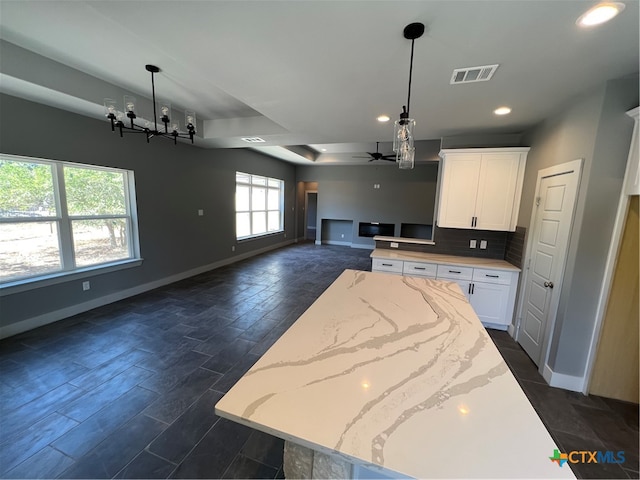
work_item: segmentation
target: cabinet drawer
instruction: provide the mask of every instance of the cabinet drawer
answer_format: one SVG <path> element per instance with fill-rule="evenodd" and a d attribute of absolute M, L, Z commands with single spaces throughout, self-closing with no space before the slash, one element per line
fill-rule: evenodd
<path fill-rule="evenodd" d="M 438 279 L 442 278 L 460 280 L 472 280 L 473 267 L 465 267 L 454 265 L 437 265 L 437 277 Z"/>
<path fill-rule="evenodd" d="M 473 273 L 473 281 L 506 285 L 510 285 L 512 280 L 512 273 L 507 271 L 494 270 L 490 269 L 486 269 L 474 268 Z"/>
<path fill-rule="evenodd" d="M 437 264 L 432 264 L 416 262 L 411 262 L 405 261 L 403 269 L 403 275 L 426 276 L 433 278 L 436 278 Z"/>
<path fill-rule="evenodd" d="M 403 270 L 403 261 L 399 260 L 390 260 L 373 258 L 372 261 L 372 271 L 380 271 L 396 273 L 402 274 Z"/>

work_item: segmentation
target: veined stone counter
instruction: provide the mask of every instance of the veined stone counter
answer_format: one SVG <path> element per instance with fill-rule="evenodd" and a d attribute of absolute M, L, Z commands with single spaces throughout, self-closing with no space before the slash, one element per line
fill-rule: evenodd
<path fill-rule="evenodd" d="M 447 264 L 464 265 L 472 267 L 504 270 L 521 271 L 521 269 L 504 260 L 498 259 L 458 256 L 451 255 L 390 249 L 382 248 L 378 248 L 373 250 L 369 257 L 373 258 L 421 262 L 427 262 L 441 264 Z"/>
<path fill-rule="evenodd" d="M 346 270 L 215 406 L 218 415 L 287 440 L 286 456 L 304 455 L 308 448 L 318 453 L 318 463 L 346 464 L 350 475 L 357 476 L 360 465 L 393 477 L 438 478 L 575 478 L 567 465 L 560 467 L 548 458 L 558 449 L 456 283 L 413 277 Z M 323 469 L 323 476 L 348 476 L 343 473 L 327 474 Z"/>

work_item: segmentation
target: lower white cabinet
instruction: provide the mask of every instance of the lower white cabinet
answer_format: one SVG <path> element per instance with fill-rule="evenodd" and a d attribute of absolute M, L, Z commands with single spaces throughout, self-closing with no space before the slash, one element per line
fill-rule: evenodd
<path fill-rule="evenodd" d="M 416 276 L 456 282 L 469 301 L 481 321 L 485 326 L 496 329 L 506 330 L 512 320 L 515 303 L 515 296 L 518 282 L 519 272 L 511 270 L 505 270 L 482 268 L 451 264 L 439 264 L 395 259 L 391 260 L 375 258 L 372 261 L 372 271 L 376 271 L 408 276 Z"/>
<path fill-rule="evenodd" d="M 401 275 L 403 274 L 404 261 L 395 259 L 391 260 L 374 258 L 372 261 L 372 272 L 384 272 L 396 274 Z"/>

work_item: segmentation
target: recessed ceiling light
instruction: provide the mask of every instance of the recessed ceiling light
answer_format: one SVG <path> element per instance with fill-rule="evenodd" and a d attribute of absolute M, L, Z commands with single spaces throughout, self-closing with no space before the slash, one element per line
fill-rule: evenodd
<path fill-rule="evenodd" d="M 511 108 L 504 106 L 502 107 L 500 107 L 495 110 L 494 109 L 494 114 L 499 115 L 506 115 L 510 113 L 511 112 Z"/>
<path fill-rule="evenodd" d="M 326 152 L 328 150 L 325 148 L 321 148 L 322 153 L 323 152 Z"/>
<path fill-rule="evenodd" d="M 384 115 L 384 114 L 377 117 L 377 121 L 381 122 L 382 123 L 387 122 L 391 119 L 390 118 L 388 115 Z"/>
<path fill-rule="evenodd" d="M 626 4 L 619 2 L 604 2 L 606 3 L 601 3 L 593 7 L 578 18 L 576 24 L 583 27 L 588 27 L 601 24 L 614 18 L 616 15 L 624 10 Z"/>

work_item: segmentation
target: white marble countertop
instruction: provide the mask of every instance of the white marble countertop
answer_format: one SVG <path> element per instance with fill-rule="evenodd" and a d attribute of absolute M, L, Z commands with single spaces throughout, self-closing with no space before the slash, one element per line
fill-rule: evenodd
<path fill-rule="evenodd" d="M 251 427 L 320 451 L 341 456 L 356 464 L 380 466 L 389 471 L 417 478 L 575 478 L 567 465 L 560 467 L 549 459 L 557 447 L 505 363 L 456 283 L 414 277 L 346 270 L 238 382 L 216 405 L 217 414 Z"/>
<path fill-rule="evenodd" d="M 521 269 L 504 260 L 450 255 L 422 252 L 418 252 L 402 250 L 377 248 L 372 251 L 370 258 L 389 259 L 394 259 L 406 261 L 427 262 L 441 264 L 453 264 L 481 268 L 507 270 L 520 272 Z"/>

